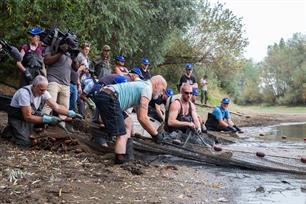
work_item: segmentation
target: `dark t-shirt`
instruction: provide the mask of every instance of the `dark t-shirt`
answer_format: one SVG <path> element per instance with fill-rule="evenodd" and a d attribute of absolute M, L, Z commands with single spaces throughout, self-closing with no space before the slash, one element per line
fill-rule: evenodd
<path fill-rule="evenodd" d="M 108 75 L 107 75 L 99 79 L 99 83 L 101 83 L 103 85 L 109 85 L 113 84 L 114 79 L 119 76 L 122 76 L 118 74 L 110 74 Z M 131 81 L 131 79 L 129 77 L 125 76 L 124 77 L 128 80 L 126 81 Z"/>
<path fill-rule="evenodd" d="M 142 73 L 142 74 L 144 78 L 143 80 L 147 80 L 151 79 L 152 76 L 149 70 L 145 71 L 141 69 Z"/>
<path fill-rule="evenodd" d="M 71 67 L 72 62 L 71 58 L 68 53 L 61 55 L 58 60 L 54 63 L 50 65 L 48 65 L 47 70 L 47 78 L 49 82 L 56 82 L 60 84 L 69 86 L 70 85 Z M 50 46 L 48 47 L 47 47 L 44 54 L 47 56 L 54 55 L 53 50 Z"/>
<path fill-rule="evenodd" d="M 78 71 L 76 71 L 72 69 L 71 70 L 71 78 L 70 76 L 71 80 L 70 78 L 72 84 L 76 85 L 78 81 L 79 75 Z"/>
<path fill-rule="evenodd" d="M 192 85 L 196 83 L 197 83 L 195 78 L 193 77 L 195 76 L 190 75 L 192 76 L 188 77 L 184 74 L 184 76 L 183 74 L 180 80 L 180 87 L 183 83 L 187 83 L 191 85 Z"/>

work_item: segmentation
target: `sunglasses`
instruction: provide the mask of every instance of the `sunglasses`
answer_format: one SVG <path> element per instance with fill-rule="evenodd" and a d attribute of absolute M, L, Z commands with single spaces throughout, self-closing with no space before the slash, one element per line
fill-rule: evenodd
<path fill-rule="evenodd" d="M 184 94 L 188 95 L 192 95 L 192 92 L 184 92 Z"/>

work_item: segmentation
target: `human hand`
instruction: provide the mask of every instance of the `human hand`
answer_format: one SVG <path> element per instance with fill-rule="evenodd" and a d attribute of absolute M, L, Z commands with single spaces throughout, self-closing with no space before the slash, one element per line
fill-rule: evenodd
<path fill-rule="evenodd" d="M 26 81 L 29 83 L 33 80 L 33 77 L 28 68 L 26 68 L 24 72 L 24 76 Z"/>
<path fill-rule="evenodd" d="M 87 103 L 91 109 L 95 109 L 96 107 L 95 103 L 94 102 L 91 98 L 88 98 Z"/>
<path fill-rule="evenodd" d="M 43 118 L 43 123 L 48 124 L 55 125 L 61 121 L 61 119 L 57 117 L 53 116 L 43 115 L 42 120 Z"/>
<path fill-rule="evenodd" d="M 195 129 L 195 124 L 192 122 L 188 122 L 188 127 L 192 129 Z"/>
<path fill-rule="evenodd" d="M 154 136 L 152 134 L 152 140 L 157 144 L 161 144 L 164 138 L 164 135 L 162 133 L 158 133 L 158 134 Z"/>

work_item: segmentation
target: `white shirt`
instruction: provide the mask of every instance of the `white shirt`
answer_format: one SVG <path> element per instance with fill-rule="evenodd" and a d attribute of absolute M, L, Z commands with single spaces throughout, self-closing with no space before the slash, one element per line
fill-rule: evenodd
<path fill-rule="evenodd" d="M 51 98 L 51 96 L 48 91 L 44 91 L 46 92 L 42 95 L 40 96 L 34 96 L 31 89 L 32 87 L 32 85 L 27 85 L 29 86 L 25 86 L 30 90 L 30 94 L 29 95 L 29 91 L 24 88 L 20 88 L 14 95 L 11 101 L 10 107 L 11 106 L 17 108 L 29 106 L 31 106 L 31 103 L 33 103 L 36 109 L 38 109 L 40 105 L 42 100 L 46 101 Z"/>
<path fill-rule="evenodd" d="M 204 91 L 208 91 L 207 82 L 208 81 L 202 78 L 200 81 L 200 82 L 202 86 L 202 90 Z"/>

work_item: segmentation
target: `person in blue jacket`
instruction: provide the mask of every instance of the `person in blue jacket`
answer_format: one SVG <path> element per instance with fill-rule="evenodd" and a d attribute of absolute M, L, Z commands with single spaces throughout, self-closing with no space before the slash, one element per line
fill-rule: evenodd
<path fill-rule="evenodd" d="M 230 101 L 230 99 L 228 98 L 223 98 L 221 102 L 221 105 L 214 108 L 212 112 L 213 113 L 208 113 L 208 118 L 205 124 L 205 125 L 208 130 L 219 131 L 226 131 L 237 132 L 242 133 L 243 131 L 236 125 L 234 123 L 231 119 L 230 112 L 229 113 L 228 108 Z"/>

